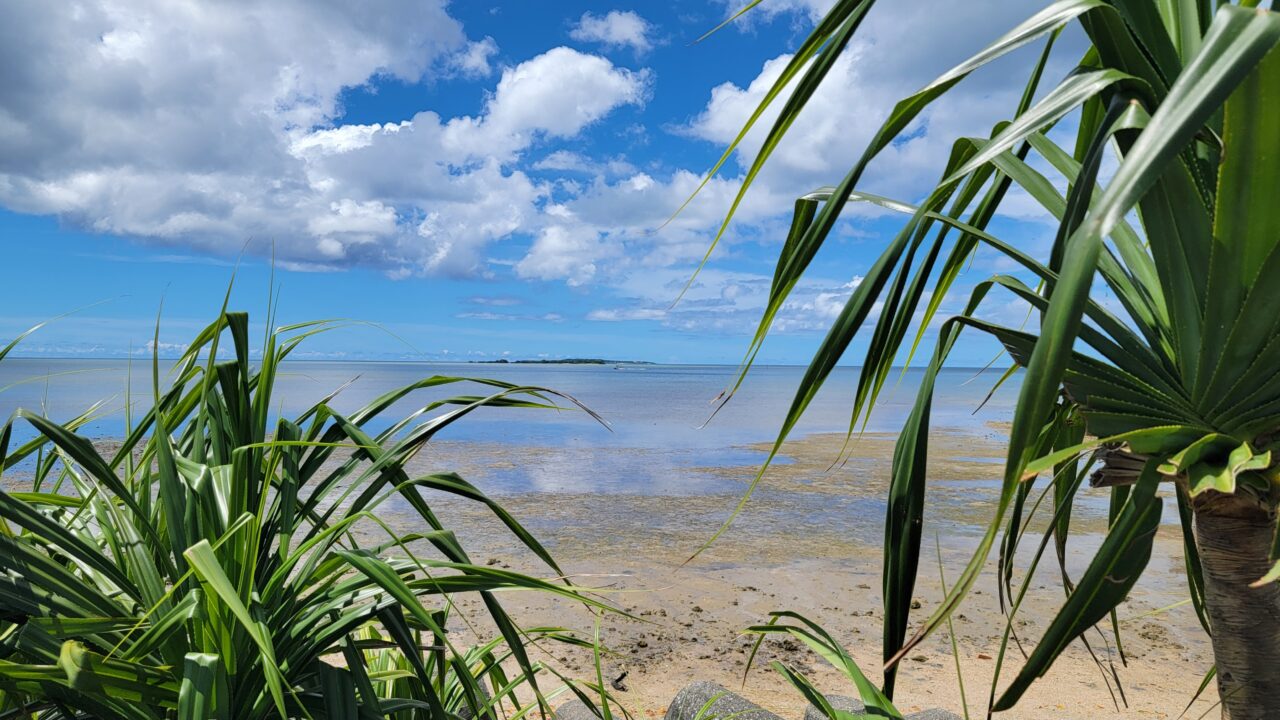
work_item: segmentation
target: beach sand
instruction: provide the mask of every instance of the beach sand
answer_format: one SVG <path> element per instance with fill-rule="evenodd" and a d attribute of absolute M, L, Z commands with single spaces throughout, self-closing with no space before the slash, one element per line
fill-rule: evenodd
<path fill-rule="evenodd" d="M 882 502 L 893 438 L 876 434 L 859 440 L 853 461 L 831 468 L 844 437 L 814 436 L 792 443 L 730 530 L 698 557 L 682 566 L 728 514 L 741 494 L 674 497 L 637 494 L 522 494 L 501 498 L 505 506 L 533 528 L 577 584 L 600 589 L 600 598 L 640 618 L 640 622 L 605 614 L 601 628 L 606 682 L 621 677 L 617 700 L 638 717 L 659 717 L 681 686 L 695 680 L 712 680 L 787 718 L 800 718 L 805 702 L 768 664 L 780 660 L 809 676 L 823 692 L 856 695 L 849 682 L 797 641 L 773 638 L 765 643 L 748 673 L 746 665 L 752 640 L 743 629 L 767 621 L 770 610 L 794 610 L 825 626 L 843 644 L 869 677 L 879 681 L 882 608 L 879 537 L 883 531 Z M 1179 526 L 1168 506 L 1150 565 L 1117 614 L 1125 656 L 1122 661 L 1108 623 L 1087 635 L 1091 650 L 1077 640 L 1004 718 L 1177 718 L 1193 697 L 1212 661 L 1209 642 L 1186 599 Z M 955 578 L 969 558 L 996 497 L 995 482 L 972 479 L 999 475 L 1002 446 L 998 429 L 984 436 L 939 433 L 932 444 L 930 510 L 927 517 L 913 626 L 923 620 L 942 598 L 938 554 L 948 581 Z M 994 550 L 984 571 L 953 621 L 970 717 L 984 717 L 1007 617 L 1000 610 Z M 902 661 L 896 699 L 904 713 L 938 706 L 961 714 L 963 707 L 950 635 L 945 625 Z M 1012 627 L 1021 643 L 1010 641 L 999 687 L 1007 686 L 1065 598 L 1051 547 L 1029 585 Z M 504 595 L 504 604 L 523 625 L 562 625 L 590 634 L 594 617 L 584 610 L 533 592 Z M 1105 530 L 1106 493 L 1085 489 L 1069 547 L 1068 571 L 1078 578 Z M 490 562 L 546 575 L 493 529 L 463 534 L 469 547 L 482 547 Z M 594 679 L 591 653 L 554 648 L 540 655 L 577 678 Z M 1041 534 L 1035 522 L 1019 553 L 1015 589 L 1021 584 Z M 458 508 L 457 525 L 481 529 L 487 522 L 475 508 Z M 754 467 L 702 469 L 749 484 Z M 1217 701 L 1212 684 L 1187 713 L 1196 719 Z M 835 522 L 820 509 L 835 502 L 840 513 L 863 507 L 868 511 Z M 464 615 L 479 607 L 475 600 L 462 600 Z M 469 459 L 483 466 L 485 459 L 472 448 Z"/>

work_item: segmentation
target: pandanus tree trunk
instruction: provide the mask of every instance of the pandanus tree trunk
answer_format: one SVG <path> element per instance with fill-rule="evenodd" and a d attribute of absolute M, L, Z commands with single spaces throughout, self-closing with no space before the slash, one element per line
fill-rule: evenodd
<path fill-rule="evenodd" d="M 1250 586 L 1272 568 L 1268 556 L 1275 530 L 1275 522 L 1270 513 L 1253 504 L 1228 496 L 1219 496 L 1209 502 L 1201 503 L 1195 514 L 1195 534 L 1203 568 L 1205 603 L 1210 620 L 1223 720 L 1280 720 L 1280 583 L 1272 583 L 1259 587 Z"/>

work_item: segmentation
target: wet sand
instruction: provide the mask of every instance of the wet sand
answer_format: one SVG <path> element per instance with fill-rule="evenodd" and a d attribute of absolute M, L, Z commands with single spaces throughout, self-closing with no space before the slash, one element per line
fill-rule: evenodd
<path fill-rule="evenodd" d="M 535 531 L 579 585 L 601 588 L 600 597 L 641 618 L 640 622 L 609 615 L 602 620 L 602 640 L 612 652 L 604 661 L 606 680 L 623 677 L 617 699 L 636 716 L 659 717 L 679 688 L 697 678 L 715 681 L 788 718 L 799 718 L 805 704 L 768 664 L 779 660 L 809 675 L 825 693 L 856 694 L 846 680 L 796 641 L 769 640 L 746 673 L 750 640 L 742 629 L 766 621 L 771 610 L 793 609 L 822 624 L 842 642 L 870 678 L 879 679 L 881 622 L 880 563 L 884 492 L 893 437 L 873 434 L 860 439 L 852 460 L 831 468 L 844 436 L 814 436 L 790 443 L 735 525 L 703 554 L 681 566 L 727 515 L 753 476 L 754 466 L 694 468 L 690 475 L 733 480 L 733 492 L 671 496 L 618 493 L 511 494 L 500 500 Z M 1118 613 L 1124 661 L 1108 628 L 1088 635 L 1092 652 L 1076 641 L 1006 718 L 1179 717 L 1212 662 L 1209 644 L 1189 604 L 1161 610 L 1186 598 L 1177 515 L 1166 512 L 1150 566 Z M 982 435 L 939 432 L 932 443 L 930 500 L 913 623 L 924 619 L 941 598 L 937 552 L 948 580 L 956 577 L 968 559 L 994 503 L 1003 447 L 998 429 Z M 993 551 L 984 574 L 953 619 L 970 716 L 984 717 L 1006 618 L 1000 609 Z M 896 700 L 905 713 L 934 706 L 963 712 L 950 636 L 944 627 L 911 652 L 901 667 Z M 1010 642 L 999 688 L 1009 682 L 1063 600 L 1059 570 L 1050 549 L 1033 578 L 1013 626 L 1021 645 Z M 546 575 L 474 508 L 455 507 L 455 520 L 468 546 L 485 552 L 488 561 Z M 1069 547 L 1068 571 L 1078 577 L 1100 539 L 1106 523 L 1106 494 L 1083 489 Z M 524 625 L 557 624 L 591 632 L 592 614 L 528 592 L 505 595 L 505 604 Z M 578 678 L 593 679 L 590 653 L 556 650 L 542 655 Z M 1021 548 L 1015 583 L 1021 583 L 1040 534 L 1031 532 Z M 1187 712 L 1197 718 L 1217 700 L 1211 687 Z M 484 476 L 485 455 L 468 448 L 472 473 Z M 446 447 L 431 462 L 448 461 Z M 478 606 L 464 599 L 464 611 Z"/>

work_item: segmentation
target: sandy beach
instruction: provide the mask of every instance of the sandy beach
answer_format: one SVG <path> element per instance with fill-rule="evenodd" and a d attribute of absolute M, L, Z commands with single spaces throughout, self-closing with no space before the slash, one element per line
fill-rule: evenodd
<path fill-rule="evenodd" d="M 808 676 L 825 693 L 857 695 L 847 680 L 797 641 L 774 637 L 764 642 L 751 668 L 747 664 L 754 637 L 743 631 L 778 610 L 797 611 L 831 631 L 874 682 L 880 680 L 881 564 L 884 496 L 894 441 L 893 435 L 873 433 L 858 438 L 847 461 L 832 465 L 846 442 L 843 434 L 817 434 L 788 442 L 738 519 L 721 537 L 691 560 L 730 513 L 754 477 L 758 463 L 690 467 L 658 493 L 617 478 L 601 479 L 606 492 L 590 492 L 591 479 L 572 479 L 552 492 L 506 490 L 498 479 L 512 463 L 555 473 L 575 463 L 575 453 L 597 450 L 449 441 L 432 442 L 410 465 L 411 474 L 455 470 L 495 497 L 546 546 L 573 582 L 636 619 L 609 613 L 600 616 L 604 677 L 625 709 L 636 717 L 660 718 L 679 689 L 693 680 L 712 680 L 787 718 L 799 719 L 806 703 L 770 665 L 780 661 Z M 1170 498 L 1149 568 L 1118 612 L 1123 658 L 1108 623 L 1072 645 L 1006 718 L 1159 718 L 1198 717 L 1217 702 L 1213 685 L 1187 708 L 1212 660 L 1209 642 L 1186 599 L 1181 536 Z M 922 621 L 942 597 L 940 573 L 953 579 L 968 561 L 995 502 L 1003 453 L 1003 427 L 992 423 L 980 431 L 937 431 L 931 443 L 929 499 L 913 623 Z M 960 676 L 949 630 L 944 625 L 901 663 L 896 703 L 905 713 L 936 707 L 984 718 L 1008 617 L 1001 611 L 994 550 L 980 579 L 953 619 Z M 1051 548 L 1031 578 L 1026 575 L 1044 525 L 1034 520 L 1019 553 L 1013 586 L 1027 585 L 1026 597 L 1014 619 L 999 688 L 1012 678 L 1065 597 Z M 475 561 L 554 578 L 484 507 L 448 496 L 429 498 L 446 525 L 455 530 Z M 589 638 L 597 619 L 587 608 L 539 592 L 502 593 L 503 604 L 522 627 L 559 626 Z M 1079 576 L 1106 528 L 1106 493 L 1085 488 L 1078 499 L 1068 553 L 1068 573 Z M 546 643 L 533 654 L 574 679 L 595 680 L 591 652 Z M 460 644 L 493 636 L 477 598 L 459 598 L 451 628 Z M 392 497 L 378 515 L 396 530 L 421 529 L 405 502 Z M 359 542 L 380 543 L 382 531 L 370 522 L 357 531 Z M 764 457 L 768 443 L 736 448 L 747 457 Z M 22 472 L 7 474 L 7 486 L 21 486 Z M 99 442 L 100 452 L 112 454 L 117 443 Z"/>
<path fill-rule="evenodd" d="M 871 679 L 879 679 L 881 619 L 880 550 L 874 539 L 882 533 L 882 514 L 871 511 L 883 495 L 893 437 L 872 434 L 859 440 L 853 461 L 831 468 L 844 436 L 819 435 L 792 442 L 733 527 L 697 559 L 682 565 L 730 512 L 738 495 L 655 496 L 642 494 L 521 494 L 502 497 L 503 504 L 536 532 L 578 584 L 600 589 L 600 597 L 640 618 L 640 622 L 606 614 L 602 626 L 606 680 L 621 678 L 616 698 L 637 717 L 660 717 L 678 689 L 695 679 L 713 680 L 790 719 L 803 713 L 803 700 L 768 664 L 776 659 L 804 672 L 826 693 L 855 694 L 846 680 L 796 641 L 768 640 L 748 673 L 746 663 L 752 639 L 742 631 L 780 609 L 796 610 L 826 627 L 842 642 Z M 1091 651 L 1075 642 L 1007 718 L 1180 717 L 1212 662 L 1209 642 L 1186 599 L 1179 527 L 1167 508 L 1150 566 L 1118 613 L 1123 660 L 1108 627 L 1088 635 Z M 954 578 L 968 559 L 995 498 L 995 484 L 971 479 L 998 475 L 1002 448 L 998 427 L 983 435 L 938 433 L 934 438 L 931 490 L 914 621 L 923 620 L 941 597 L 938 552 L 947 578 Z M 993 551 L 986 571 L 953 619 L 969 716 L 984 717 L 1006 619 L 1000 609 Z M 902 663 L 896 701 L 904 712 L 939 706 L 960 713 L 963 707 L 950 636 L 944 626 Z M 1019 642 L 1009 643 L 1000 688 L 1009 682 L 1063 600 L 1059 571 L 1051 550 L 1029 582 L 1025 570 L 1040 536 L 1035 522 L 1019 555 L 1015 585 L 1028 581 L 1028 593 L 1012 625 Z M 453 507 L 469 548 L 482 548 L 488 562 L 545 575 L 475 508 Z M 506 594 L 506 607 L 525 625 L 555 624 L 591 632 L 592 614 L 533 593 Z M 1084 490 L 1069 550 L 1068 570 L 1078 576 L 1105 528 L 1105 493 Z M 576 677 L 593 677 L 590 653 L 555 650 L 543 656 Z M 837 523 L 805 517 L 810 509 L 831 503 L 868 510 Z M 483 477 L 486 453 L 470 446 L 454 460 Z M 755 467 L 700 469 L 737 480 L 744 491 Z M 442 443 L 426 463 L 447 462 L 465 449 Z M 1187 711 L 1196 718 L 1216 701 L 1212 687 Z"/>
<path fill-rule="evenodd" d="M 605 492 L 591 492 L 591 479 L 571 478 L 551 491 L 512 491 L 497 480 L 514 463 L 543 472 L 563 472 L 591 448 L 554 448 L 453 441 L 433 442 L 410 465 L 411 474 L 455 470 L 495 497 L 546 546 L 572 581 L 635 619 L 608 612 L 600 616 L 604 674 L 620 704 L 635 717 L 660 718 L 679 689 L 693 680 L 712 680 L 791 720 L 800 718 L 806 703 L 770 666 L 775 660 L 802 672 L 827 694 L 857 695 L 847 680 L 797 641 L 773 637 L 763 644 L 752 667 L 746 666 L 754 636 L 743 632 L 778 610 L 795 610 L 823 626 L 843 644 L 871 680 L 880 680 L 882 505 L 895 437 L 868 433 L 857 440 L 847 461 L 833 465 L 846 441 L 842 434 L 816 434 L 787 443 L 742 513 L 721 537 L 691 560 L 730 513 L 755 476 L 758 463 L 690 467 L 659 492 L 615 478 L 600 479 Z M 1005 718 L 1160 718 L 1199 717 L 1217 702 L 1213 684 L 1187 708 L 1212 661 L 1211 646 L 1186 598 L 1180 530 L 1169 498 L 1149 568 L 1117 613 L 1123 657 L 1108 623 L 1072 645 Z M 1003 453 L 1003 427 L 993 424 L 980 431 L 937 431 L 931 443 L 929 498 L 913 623 L 921 622 L 943 596 L 939 571 L 953 579 L 969 559 L 995 502 Z M 944 626 L 913 650 L 901 664 L 895 704 L 906 713 L 937 707 L 984 718 L 1008 617 L 1001 611 L 994 550 L 973 590 L 953 618 L 960 677 L 949 630 Z M 1028 588 L 1013 625 L 999 687 L 1011 680 L 1064 598 L 1058 565 L 1050 548 L 1033 577 L 1026 576 L 1044 525 L 1033 520 L 1020 550 L 1013 586 Z M 484 507 L 448 496 L 428 498 L 447 526 L 455 530 L 474 561 L 554 578 Z M 502 603 L 522 627 L 559 626 L 589 638 L 598 618 L 584 607 L 540 592 L 503 592 Z M 1068 553 L 1068 573 L 1079 576 L 1106 528 L 1106 493 L 1085 488 L 1078 499 Z M 532 654 L 579 680 L 595 680 L 591 652 L 546 643 Z M 494 636 L 478 599 L 459 597 L 451 628 L 460 644 Z M 421 523 L 400 498 L 391 498 L 378 514 L 396 530 L 420 529 Z M 361 544 L 385 540 L 379 527 L 368 522 L 355 533 Z M 748 457 L 764 457 L 768 443 L 736 448 Z M 22 486 L 21 471 L 5 475 L 9 488 Z M 99 442 L 100 452 L 112 454 L 117 443 Z"/>
<path fill-rule="evenodd" d="M 619 703 L 636 718 L 659 718 L 680 688 L 696 679 L 716 682 L 789 719 L 800 719 L 806 703 L 769 664 L 780 661 L 808 676 L 824 693 L 857 695 L 846 679 L 795 640 L 772 638 L 764 642 L 751 669 L 747 664 L 754 637 L 743 632 L 778 610 L 795 610 L 825 627 L 842 643 L 873 682 L 880 678 L 882 502 L 894 437 L 874 433 L 860 438 L 848 463 L 831 466 L 844 442 L 844 435 L 814 435 L 789 443 L 737 521 L 698 557 L 689 559 L 728 515 L 755 474 L 756 464 L 691 468 L 688 482 L 711 476 L 732 480 L 729 492 L 682 495 L 616 492 L 497 493 L 498 500 L 543 542 L 574 582 L 635 619 L 607 612 L 600 616 L 604 676 Z M 1213 685 L 1187 708 L 1212 660 L 1209 643 L 1186 599 L 1180 532 L 1175 514 L 1167 508 L 1149 567 L 1118 612 L 1123 658 L 1108 624 L 1072 645 L 1005 718 L 1160 718 L 1199 717 L 1217 702 Z M 913 622 L 922 621 L 942 597 L 939 571 L 954 579 L 969 558 L 996 495 L 996 483 L 982 479 L 998 474 L 1004 438 L 998 425 L 983 433 L 938 432 L 931 447 L 931 491 Z M 1000 607 L 994 551 L 984 572 L 953 620 L 960 676 L 949 630 L 945 626 L 912 651 L 901 664 L 895 704 L 906 713 L 937 707 L 984 718 L 1007 619 Z M 1034 521 L 1019 554 L 1015 588 L 1027 583 L 1027 594 L 1014 620 L 999 688 L 1013 677 L 1064 598 L 1057 562 L 1049 552 L 1031 579 L 1024 574 L 1040 537 Z M 474 561 L 553 578 L 482 506 L 437 496 L 432 506 L 468 549 Z M 457 469 L 481 487 L 510 460 L 556 465 L 558 451 L 480 443 L 434 442 L 409 468 L 415 473 Z M 538 592 L 507 592 L 501 602 L 522 627 L 558 626 L 589 639 L 598 617 L 583 606 Z M 1105 529 L 1105 493 L 1083 490 L 1069 546 L 1068 571 L 1078 577 Z M 572 678 L 595 680 L 592 652 L 546 642 L 532 654 Z M 460 597 L 450 627 L 459 645 L 494 636 L 478 599 Z M 391 499 L 378 515 L 398 531 L 421 526 L 399 499 Z M 372 523 L 356 532 L 361 544 L 384 540 Z M 23 474 L 6 474 L 9 488 L 21 487 Z M 100 451 L 111 454 L 116 443 L 101 442 Z M 743 449 L 762 454 L 767 444 Z"/>

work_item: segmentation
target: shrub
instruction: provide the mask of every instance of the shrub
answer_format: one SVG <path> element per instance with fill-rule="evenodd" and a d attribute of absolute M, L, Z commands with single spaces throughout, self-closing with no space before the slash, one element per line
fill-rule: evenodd
<path fill-rule="evenodd" d="M 451 530 L 433 512 L 432 500 L 446 494 L 482 504 L 555 576 L 563 575 L 550 554 L 503 508 L 455 473 L 411 477 L 405 465 L 440 431 L 482 406 L 551 407 L 555 392 L 475 379 L 489 394 L 434 401 L 376 433 L 371 429 L 394 403 L 420 390 L 455 385 L 465 378 L 433 376 L 392 391 L 347 416 L 334 410 L 328 396 L 295 418 L 271 419 L 272 388 L 282 363 L 306 338 L 334 327 L 332 323 L 305 323 L 267 332 L 259 361 L 251 361 L 248 315 L 224 312 L 198 335 L 161 383 L 160 361 L 152 358 L 152 407 L 107 455 L 76 431 L 89 414 L 63 425 L 28 410 L 17 410 L 0 431 L 0 469 L 31 468 L 29 490 L 0 493 L 0 713 L 45 718 L 257 718 L 496 717 L 508 702 L 516 715 L 546 704 L 539 678 L 549 677 L 586 699 L 583 689 L 529 656 L 530 642 L 582 642 L 556 627 L 522 631 L 498 602 L 493 591 L 516 588 L 546 592 L 602 609 L 567 581 L 549 581 L 473 562 Z M 478 594 L 494 629 L 493 641 L 460 649 L 447 631 L 454 594 Z M 377 518 L 380 504 L 401 497 L 422 523 L 416 532 L 399 532 Z M 373 547 L 358 544 L 352 531 L 359 525 L 380 529 L 386 540 Z M 13 449 L 15 424 L 33 428 L 35 438 Z M 230 360 L 218 359 L 228 337 Z"/>

